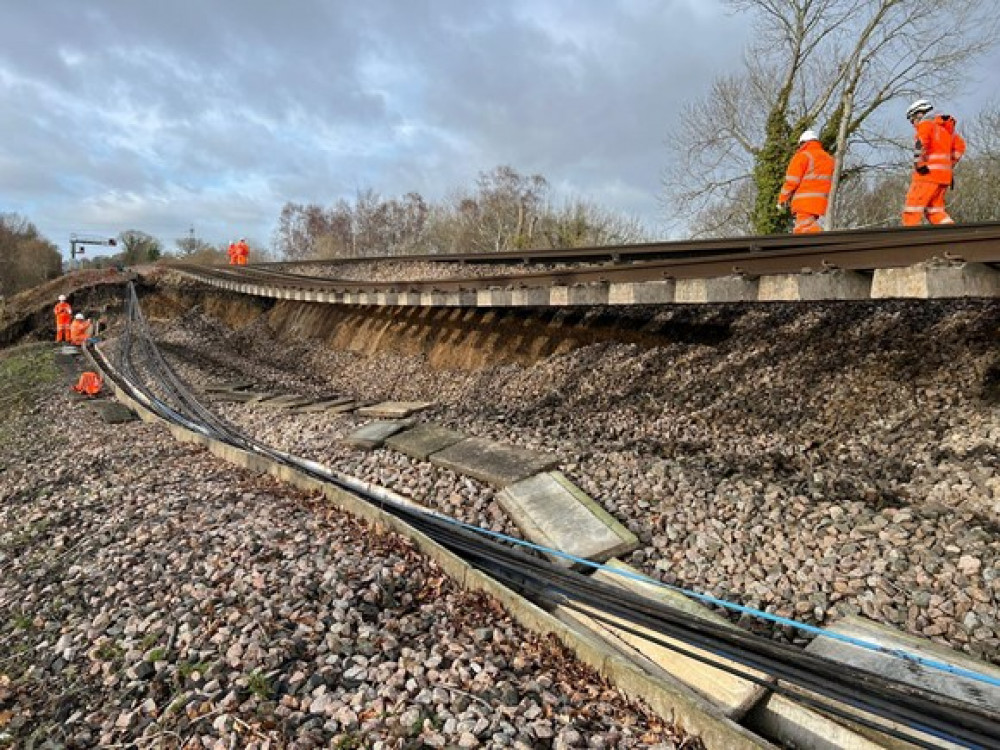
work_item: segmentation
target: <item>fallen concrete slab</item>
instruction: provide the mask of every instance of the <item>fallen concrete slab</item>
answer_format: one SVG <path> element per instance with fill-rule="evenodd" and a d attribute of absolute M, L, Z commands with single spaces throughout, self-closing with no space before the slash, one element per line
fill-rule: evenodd
<path fill-rule="evenodd" d="M 412 420 L 396 420 L 394 421 L 374 421 L 369 423 L 342 439 L 342 442 L 353 447 L 365 449 L 374 449 L 380 447 L 387 438 L 413 425 Z"/>
<path fill-rule="evenodd" d="M 269 398 L 275 395 L 267 392 L 251 391 L 230 391 L 228 392 L 221 392 L 212 395 L 216 401 L 226 402 L 241 403 L 257 402 L 263 398 Z"/>
<path fill-rule="evenodd" d="M 109 424 L 121 424 L 135 421 L 139 418 L 131 409 L 116 401 L 98 401 L 93 403 L 97 409 L 103 421 Z"/>
<path fill-rule="evenodd" d="M 427 460 L 430 455 L 464 440 L 466 436 L 459 432 L 435 424 L 421 424 L 403 432 L 397 433 L 385 441 L 386 447 L 393 449 L 418 460 Z"/>
<path fill-rule="evenodd" d="M 269 408 L 290 408 L 308 405 L 316 401 L 316 397 L 290 394 L 292 395 L 279 396 L 262 402 L 263 405 Z"/>
<path fill-rule="evenodd" d="M 466 474 L 499 487 L 504 487 L 532 475 L 555 467 L 559 461 L 553 455 L 523 449 L 482 438 L 468 438 L 431 455 L 429 459 L 433 464 L 452 470 L 460 474 Z"/>
<path fill-rule="evenodd" d="M 406 418 L 433 405 L 433 402 L 417 402 L 387 401 L 368 406 L 362 407 L 357 409 L 357 413 L 361 416 L 367 416 L 380 418 L 393 419 Z"/>
<path fill-rule="evenodd" d="M 208 393 L 223 393 L 233 391 L 243 391 L 252 388 L 253 383 L 248 381 L 234 381 L 232 382 L 207 385 L 203 390 Z"/>
<path fill-rule="evenodd" d="M 710 700 L 727 716 L 739 720 L 769 693 L 764 686 L 709 665 L 695 658 L 689 657 L 640 636 L 598 621 L 582 613 L 560 606 L 560 614 L 584 625 L 615 645 L 644 656 L 673 677 L 693 688 Z M 629 591 L 659 602 L 708 622 L 739 630 L 737 626 L 682 593 L 603 570 L 598 570 L 594 575 L 594 579 L 606 584 Z M 690 652 L 739 669 L 767 681 L 772 680 L 769 676 L 729 661 L 711 653 L 656 633 L 656 638 L 681 647 Z M 618 560 L 608 562 L 608 567 L 632 574 L 639 574 L 636 570 Z M 646 629 L 630 624 L 631 628 L 645 634 L 655 635 Z"/>
<path fill-rule="evenodd" d="M 343 406 L 347 404 L 355 405 L 354 399 L 347 397 L 336 397 L 317 400 L 305 405 L 289 408 L 290 412 L 296 414 L 316 413 L 331 410 L 335 407 Z"/>
<path fill-rule="evenodd" d="M 636 536 L 569 480 L 560 471 L 536 474 L 507 486 L 498 496 L 498 502 L 530 541 L 582 558 L 600 562 L 633 550 L 639 545 Z M 571 566 L 573 561 L 554 555 L 550 559 L 562 565 Z"/>

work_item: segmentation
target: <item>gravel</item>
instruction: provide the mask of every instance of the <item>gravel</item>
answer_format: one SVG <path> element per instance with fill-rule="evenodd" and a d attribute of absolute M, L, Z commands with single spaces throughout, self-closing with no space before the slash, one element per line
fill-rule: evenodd
<path fill-rule="evenodd" d="M 66 382 L 58 382 L 20 415 L 4 418 L 0 462 L 0 747 L 312 748 L 317 747 L 674 747 L 681 737 L 642 706 L 632 704 L 553 641 L 525 632 L 490 598 L 461 591 L 408 541 L 335 510 L 322 500 L 226 464 L 200 448 L 175 442 L 164 429 L 139 422 L 113 426 L 101 422 L 94 409 L 69 397 Z"/>
<path fill-rule="evenodd" d="M 276 339 L 264 316 L 234 332 L 194 309 L 158 331 L 184 376 L 195 384 L 247 378 L 277 390 L 316 394 L 341 393 L 363 399 L 431 400 L 439 404 L 421 418 L 479 436 L 558 454 L 565 473 L 640 537 L 643 546 L 627 561 L 654 577 L 815 625 L 859 613 L 1000 664 L 1000 479 L 997 452 L 1000 435 L 1000 360 L 995 351 L 1000 308 L 985 300 L 668 308 L 661 316 L 677 318 L 684 336 L 652 346 L 603 342 L 523 365 L 504 364 L 475 371 L 435 370 L 423 356 L 385 352 L 371 356 L 314 347 L 304 339 Z M 366 420 L 351 415 L 293 415 L 261 405 L 217 404 L 216 409 L 260 439 L 386 486 L 470 522 L 508 533 L 514 528 L 495 503 L 494 489 L 385 449 L 368 453 L 342 448 L 337 441 Z M 743 617 L 742 624 L 779 639 L 805 643 L 799 634 Z"/>

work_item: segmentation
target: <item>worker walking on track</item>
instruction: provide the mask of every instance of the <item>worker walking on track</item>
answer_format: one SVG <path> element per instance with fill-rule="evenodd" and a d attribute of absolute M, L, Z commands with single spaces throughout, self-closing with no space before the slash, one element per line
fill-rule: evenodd
<path fill-rule="evenodd" d="M 242 265 L 246 265 L 248 261 L 249 249 L 248 245 L 245 239 L 241 238 L 237 244 L 237 264 Z"/>
<path fill-rule="evenodd" d="M 799 138 L 799 147 L 789 164 L 786 174 L 785 181 L 778 198 L 778 208 L 785 208 L 790 203 L 795 222 L 792 233 L 817 233 L 823 231 L 818 219 L 826 214 L 834 167 L 834 160 L 821 145 L 818 135 L 813 130 L 805 130 Z"/>
<path fill-rule="evenodd" d="M 59 295 L 57 303 L 54 308 L 56 328 L 56 342 L 70 342 L 70 330 L 72 318 L 72 309 L 65 295 Z"/>
<path fill-rule="evenodd" d="M 953 220 L 945 209 L 945 192 L 954 186 L 953 169 L 963 156 L 966 148 L 965 140 L 955 131 L 955 119 L 949 115 L 933 115 L 933 105 L 928 100 L 920 99 L 911 104 L 906 113 L 907 119 L 914 125 L 915 131 L 913 172 L 902 215 L 902 225 L 907 226 L 918 226 L 924 215 L 931 224 L 954 224 Z"/>
<path fill-rule="evenodd" d="M 70 342 L 76 346 L 82 346 L 86 341 L 90 334 L 91 323 L 84 318 L 82 313 L 76 313 L 70 327 Z"/>
<path fill-rule="evenodd" d="M 228 249 L 228 256 L 230 265 L 235 265 L 239 263 L 238 256 L 238 249 L 237 244 L 235 240 L 230 242 Z"/>

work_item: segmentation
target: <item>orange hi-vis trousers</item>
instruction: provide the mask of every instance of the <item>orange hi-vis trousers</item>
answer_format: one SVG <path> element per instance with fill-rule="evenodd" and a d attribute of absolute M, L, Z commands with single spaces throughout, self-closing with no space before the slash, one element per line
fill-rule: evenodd
<path fill-rule="evenodd" d="M 931 224 L 953 224 L 953 220 L 947 212 L 945 206 L 945 194 L 949 186 L 927 181 L 912 181 L 906 197 L 904 209 L 902 215 L 902 225 L 907 226 L 919 226 L 924 215 Z"/>
<path fill-rule="evenodd" d="M 63 323 L 57 322 L 56 327 L 56 333 L 55 342 L 70 342 L 70 322 Z"/>
<path fill-rule="evenodd" d="M 806 213 L 794 213 L 794 221 L 793 234 L 800 234 L 819 233 L 823 231 L 821 226 L 818 221 L 819 217 L 818 215 Z"/>

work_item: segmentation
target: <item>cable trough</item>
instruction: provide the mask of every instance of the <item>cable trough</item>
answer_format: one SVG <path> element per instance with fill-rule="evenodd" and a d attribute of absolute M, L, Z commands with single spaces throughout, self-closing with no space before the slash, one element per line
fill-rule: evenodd
<path fill-rule="evenodd" d="M 842 664 L 760 636 L 711 623 L 667 605 L 597 581 L 538 556 L 528 544 L 473 527 L 417 505 L 394 500 L 364 483 L 256 441 L 201 405 L 157 349 L 142 314 L 134 286 L 130 283 L 126 292 L 126 326 L 121 337 L 117 367 L 113 367 L 101 350 L 88 346 L 89 353 L 108 378 L 131 397 L 167 421 L 295 469 L 311 477 L 357 495 L 403 521 L 511 589 L 546 608 L 563 605 L 747 680 L 766 684 L 767 689 L 831 715 L 922 747 L 940 747 L 940 741 L 975 748 L 1000 748 L 1000 723 L 996 714 L 967 703 Z M 912 661 L 913 669 L 942 667 L 928 660 L 868 644 L 866 646 Z M 763 672 L 775 679 L 765 681 L 750 672 Z M 993 678 L 973 674 L 986 684 L 993 684 Z M 140 373 L 146 373 L 151 382 L 144 382 Z M 684 643 L 680 647 L 667 638 Z"/>

